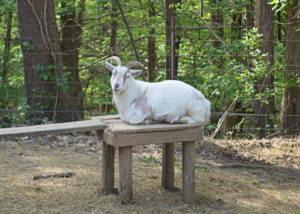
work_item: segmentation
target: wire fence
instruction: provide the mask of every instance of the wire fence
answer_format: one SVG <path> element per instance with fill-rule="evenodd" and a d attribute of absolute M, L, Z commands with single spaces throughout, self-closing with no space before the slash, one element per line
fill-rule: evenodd
<path fill-rule="evenodd" d="M 140 60 L 146 67 L 145 72 L 142 78 L 147 81 L 164 81 L 167 77 L 166 73 L 176 73 L 176 79 L 186 82 L 199 90 L 211 101 L 212 113 L 211 121 L 206 127 L 206 134 L 210 135 L 219 129 L 217 136 L 222 137 L 256 137 L 261 130 L 266 131 L 264 137 L 282 135 L 291 131 L 295 133 L 300 132 L 300 126 L 283 127 L 282 120 L 295 120 L 295 124 L 299 124 L 300 111 L 285 111 L 281 108 L 290 108 L 283 105 L 285 92 L 290 88 L 300 88 L 299 74 L 300 70 L 300 64 L 290 64 L 286 62 L 286 48 L 287 41 L 286 36 L 279 40 L 276 36 L 281 29 L 274 27 L 274 40 L 263 40 L 259 36 L 251 42 L 251 32 L 255 30 L 254 26 L 247 26 L 246 23 L 238 24 L 226 21 L 234 15 L 224 17 L 223 24 L 218 26 L 209 19 L 204 19 L 221 39 L 216 39 L 211 33 L 205 23 L 200 20 L 196 20 L 190 15 L 179 14 L 175 20 L 176 26 L 166 27 L 164 16 L 152 23 L 146 18 L 130 17 L 130 13 L 141 10 L 141 8 L 131 10 L 130 5 L 123 5 L 125 14 L 128 18 L 129 26 L 124 24 L 119 13 L 114 14 L 119 18 L 116 22 L 116 26 L 112 26 L 111 11 L 98 17 L 92 17 L 99 10 L 87 9 L 81 28 L 83 32 L 75 38 L 62 38 L 63 27 L 74 29 L 79 24 L 66 26 L 58 22 L 60 43 L 67 42 L 74 42 L 69 50 L 54 53 L 59 57 L 78 57 L 74 61 L 73 66 L 61 64 L 54 65 L 62 68 L 63 72 L 69 74 L 65 78 L 61 76 L 55 77 L 53 65 L 38 67 L 39 63 L 33 63 L 31 67 L 25 64 L 24 48 L 29 47 L 37 42 L 41 42 L 45 38 L 39 37 L 20 38 L 17 30 L 23 26 L 15 19 L 12 26 L 15 32 L 11 40 L 11 47 L 6 67 L 6 76 L 0 79 L 0 117 L 1 127 L 17 126 L 26 124 L 45 123 L 52 121 L 46 113 L 77 114 L 83 114 L 85 118 L 94 115 L 113 114 L 118 113 L 111 103 L 112 95 L 109 83 L 110 73 L 104 66 L 105 59 L 112 55 L 117 55 L 125 62 L 136 60 L 136 56 L 127 29 L 131 31 Z M 255 52 L 268 42 L 272 42 L 275 54 L 268 55 L 273 58 L 272 65 L 266 61 L 261 52 Z M 68 104 L 70 108 L 53 108 L 53 102 L 62 102 L 68 100 L 74 103 L 78 101 L 83 108 L 75 109 L 76 105 Z M 50 50 L 45 52 L 32 49 L 30 53 L 33 58 L 37 56 L 48 56 L 53 54 Z M 169 29 L 175 33 L 172 41 L 166 40 L 166 33 Z M 31 99 L 41 103 L 36 104 L 40 107 L 34 109 L 27 100 Z M 175 63 L 175 67 L 171 68 L 165 65 L 170 57 Z M 30 23 L 25 27 L 48 27 L 57 25 L 37 25 Z M 60 87 L 62 92 L 58 94 L 54 92 L 48 93 L 54 87 Z M 174 50 L 170 51 L 166 45 L 167 41 L 174 43 Z M 296 96 L 292 102 L 299 109 L 300 101 Z M 151 58 L 155 60 L 154 70 L 149 71 Z M 292 23 L 286 20 L 280 23 L 283 28 Z M 4 49 L 6 41 L 4 37 L 1 41 L 0 47 Z M 263 128 L 256 121 L 263 117 Z M 300 55 L 291 55 L 287 56 L 298 59 Z M 22 41 L 30 41 L 26 47 Z M 264 81 L 271 75 L 272 81 Z M 80 48 L 76 46 L 75 42 L 80 42 Z M 256 11 L 247 11 L 246 13 L 252 14 Z M 45 91 L 31 92 L 36 89 Z M 112 38 L 113 30 L 117 34 Z M 274 19 L 274 26 L 279 23 Z M 4 59 L 4 53 L 1 60 L 3 65 Z M 184 19 L 189 21 L 182 25 Z M 300 44 L 296 38 L 293 42 Z M 114 47 L 110 46 L 114 39 Z"/>

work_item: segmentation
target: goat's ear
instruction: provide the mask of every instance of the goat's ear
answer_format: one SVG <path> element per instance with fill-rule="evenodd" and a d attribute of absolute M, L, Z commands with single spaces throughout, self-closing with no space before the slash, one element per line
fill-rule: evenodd
<path fill-rule="evenodd" d="M 130 69 L 129 71 L 131 75 L 135 77 L 135 76 L 139 76 L 142 72 L 142 70 L 134 70 Z"/>
<path fill-rule="evenodd" d="M 112 70 L 116 67 L 115 66 L 106 61 L 105 64 L 107 68 L 111 71 L 114 71 Z"/>

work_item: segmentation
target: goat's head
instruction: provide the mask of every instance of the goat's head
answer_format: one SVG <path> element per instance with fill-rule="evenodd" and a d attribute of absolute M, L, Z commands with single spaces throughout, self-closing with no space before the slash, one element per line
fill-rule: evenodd
<path fill-rule="evenodd" d="M 136 61 L 128 62 L 126 66 L 122 66 L 120 58 L 116 56 L 112 56 L 107 59 L 105 63 L 106 66 L 112 73 L 110 81 L 111 86 L 114 92 L 120 92 L 126 89 L 128 83 L 132 77 L 140 75 L 142 72 L 142 70 L 134 70 L 130 68 L 134 67 L 138 67 L 136 66 L 144 67 L 142 63 Z M 115 60 L 117 64 L 116 66 L 108 62 L 110 60 Z"/>

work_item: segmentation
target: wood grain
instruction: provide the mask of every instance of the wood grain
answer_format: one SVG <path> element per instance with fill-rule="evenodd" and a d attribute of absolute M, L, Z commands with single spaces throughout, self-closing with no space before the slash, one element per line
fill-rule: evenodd
<path fill-rule="evenodd" d="M 120 119 L 118 115 L 110 115 L 108 116 L 95 117 L 92 119 L 102 121 L 107 124 L 108 128 L 110 129 L 112 133 L 116 134 L 127 133 L 132 133 L 149 132 L 160 131 L 179 130 L 192 128 L 201 127 L 203 126 L 200 124 L 169 124 L 165 123 L 161 124 L 139 125 L 132 125 L 124 122 Z"/>
<path fill-rule="evenodd" d="M 0 138 L 16 137 L 33 136 L 51 134 L 62 134 L 66 133 L 79 132 L 97 130 L 102 130 L 106 128 L 106 127 L 105 123 L 104 123 L 99 120 L 86 120 L 84 121 L 80 121 L 63 123 L 53 124 L 39 125 L 23 127 L 11 128 L 4 128 L 0 129 Z"/>
<path fill-rule="evenodd" d="M 162 151 L 162 187 L 166 189 L 170 190 L 174 189 L 174 148 L 174 143 L 165 143 L 167 144 L 163 144 Z"/>
<path fill-rule="evenodd" d="M 123 147 L 119 148 L 119 169 L 120 185 L 120 189 L 121 203 L 124 204 L 129 204 L 132 200 L 133 195 L 132 192 L 132 148 L 133 147 L 129 146 L 127 147 Z"/>
<path fill-rule="evenodd" d="M 102 193 L 107 194 L 112 194 L 116 192 L 116 191 L 114 187 L 114 163 L 115 153 L 115 149 L 113 146 L 106 144 L 103 140 L 102 145 Z"/>
<path fill-rule="evenodd" d="M 104 140 L 109 144 L 115 147 L 133 146 L 137 145 L 156 144 L 160 144 L 176 142 L 191 141 L 196 141 L 202 138 L 202 127 L 193 128 L 178 130 L 161 131 L 151 132 L 129 133 L 128 134 L 124 133 L 118 133 L 120 134 L 112 133 L 109 128 L 104 130 Z"/>
<path fill-rule="evenodd" d="M 183 154 L 182 160 L 183 164 L 182 177 L 183 200 L 187 203 L 194 203 L 195 199 L 195 144 L 194 140 L 189 142 L 183 142 L 183 147 L 182 156 Z"/>

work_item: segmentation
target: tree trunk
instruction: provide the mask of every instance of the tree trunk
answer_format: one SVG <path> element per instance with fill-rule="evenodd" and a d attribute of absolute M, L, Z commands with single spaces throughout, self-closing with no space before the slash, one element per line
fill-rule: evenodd
<path fill-rule="evenodd" d="M 253 0 L 249 0 L 249 1 L 246 5 L 246 11 L 247 9 L 246 16 L 247 32 L 254 27 L 254 17 L 253 13 L 254 9 L 253 4 Z"/>
<path fill-rule="evenodd" d="M 213 7 L 211 18 L 212 25 L 213 29 L 220 38 L 223 38 L 224 33 L 223 24 L 223 18 L 222 9 L 221 11 L 218 4 L 222 1 L 220 0 L 212 0 L 211 2 L 213 3 L 212 7 Z M 218 48 L 221 44 L 221 42 L 215 39 L 214 39 L 213 43 L 212 43 L 214 47 Z"/>
<path fill-rule="evenodd" d="M 117 9 L 118 6 L 116 1 L 115 0 L 111 0 L 112 5 L 111 10 L 111 24 L 110 45 L 110 54 L 114 55 L 114 54 L 117 50 L 117 46 L 116 48 L 117 42 L 117 28 L 118 24 L 117 19 L 118 16 Z M 99 109 L 101 113 L 106 112 L 104 113 L 108 114 L 112 107 L 112 104 L 100 104 Z M 107 91 L 104 98 L 105 100 L 108 96 L 109 98 L 109 91 Z"/>
<path fill-rule="evenodd" d="M 175 17 L 174 13 L 174 9 L 169 6 L 175 3 L 175 1 L 173 0 L 166 0 L 166 8 L 165 12 L 166 18 L 166 79 L 172 79 L 173 74 L 171 73 L 173 72 L 172 67 L 172 55 L 171 51 L 172 47 L 172 23 L 171 19 Z"/>
<path fill-rule="evenodd" d="M 176 4 L 181 2 L 181 0 L 166 0 L 166 8 L 165 12 L 166 20 L 166 79 L 176 79 L 177 74 L 178 70 L 178 62 L 179 60 L 178 55 L 178 51 L 180 43 L 180 37 L 176 36 L 175 27 L 175 17 L 174 8 Z"/>
<path fill-rule="evenodd" d="M 11 45 L 11 36 L 12 22 L 13 14 L 10 10 L 7 15 L 7 24 L 6 35 L 4 39 L 5 43 L 4 53 L 3 57 L 2 72 L 2 79 L 4 84 L 7 83 L 7 79 L 8 65 L 10 53 Z"/>
<path fill-rule="evenodd" d="M 62 63 L 60 55 L 59 56 L 60 51 L 57 27 L 56 22 L 54 2 L 53 0 L 47 0 L 43 1 L 37 0 L 17 0 L 17 7 L 21 45 L 24 59 L 23 60 L 25 80 L 26 94 L 28 104 L 33 112 L 34 113 L 30 116 L 39 117 L 45 116 L 51 120 L 57 118 L 57 110 L 61 110 L 60 90 L 57 86 L 55 82 L 60 76 L 62 72 Z"/>
<path fill-rule="evenodd" d="M 223 26 L 224 21 L 222 8 L 220 4 L 222 4 L 222 0 L 212 0 L 211 3 L 212 3 L 211 8 L 212 6 L 211 15 L 211 23 L 213 31 L 222 39 L 223 39 L 224 35 L 224 29 L 225 27 Z M 222 42 L 214 37 L 212 39 L 212 44 L 215 50 L 215 53 L 213 54 L 212 59 L 213 64 L 214 64 L 217 66 L 219 74 L 222 69 L 223 69 L 224 63 L 219 59 L 223 57 L 223 56 L 216 51 L 216 50 L 224 47 L 220 47 L 222 44 Z M 230 104 L 228 103 L 227 103 L 228 105 Z"/>
<path fill-rule="evenodd" d="M 269 54 L 265 57 L 265 61 L 269 62 L 269 65 L 266 71 L 266 74 L 264 78 L 257 81 L 256 92 L 257 94 L 266 92 L 269 88 L 272 91 L 274 88 L 273 82 L 274 80 L 273 72 L 271 72 L 271 67 L 274 62 L 274 28 L 273 24 L 274 18 L 274 14 L 272 9 L 272 5 L 268 4 L 268 0 L 256 0 L 256 26 L 258 29 L 258 33 L 262 35 L 262 46 L 261 50 L 263 54 Z M 274 98 L 269 94 L 263 95 L 263 100 L 259 100 L 255 99 L 253 104 L 254 108 L 254 113 L 258 116 L 255 116 L 255 127 L 259 129 L 258 134 L 260 138 L 266 137 L 267 126 L 272 124 L 271 120 L 267 114 L 271 115 L 274 114 Z"/>
<path fill-rule="evenodd" d="M 282 34 L 281 30 L 282 31 L 281 16 L 281 12 L 279 9 L 277 12 L 277 22 L 278 20 L 277 29 L 278 41 L 281 42 L 282 42 Z M 280 9 L 281 5 L 281 2 L 278 2 L 278 6 Z"/>
<path fill-rule="evenodd" d="M 9 67 L 8 63 L 9 63 L 10 56 L 11 42 L 11 37 L 12 21 L 13 15 L 12 11 L 8 11 L 7 16 L 7 24 L 6 35 L 4 39 L 5 45 L 3 54 L 2 73 L 1 78 L 2 76 L 2 82 L 1 80 L 2 87 L 0 87 L 2 89 L 3 87 L 3 93 L 0 99 L 0 108 L 6 108 L 8 103 L 7 93 L 7 88 L 6 88 L 8 83 L 7 78 Z"/>
<path fill-rule="evenodd" d="M 115 0 L 111 0 L 112 6 L 111 24 L 111 28 L 110 43 L 111 53 L 113 54 L 116 50 L 117 33 L 117 4 Z"/>
<path fill-rule="evenodd" d="M 148 37 L 148 76 L 147 78 L 149 82 L 153 81 L 156 64 L 156 57 L 157 59 L 156 53 L 156 49 L 154 37 L 155 32 L 155 28 L 154 27 L 150 27 L 150 34 Z M 150 19 L 153 17 L 155 17 L 155 10 L 154 5 L 152 1 L 149 1 L 149 15 Z"/>
<path fill-rule="evenodd" d="M 232 17 L 231 32 L 232 36 L 232 40 L 236 39 L 240 40 L 242 37 L 242 18 L 243 14 L 241 13 L 235 13 L 235 15 L 234 13 Z"/>
<path fill-rule="evenodd" d="M 64 121 L 68 121 L 83 120 L 83 100 L 82 87 L 79 76 L 78 64 L 79 62 L 79 50 L 81 43 L 81 39 L 83 20 L 83 14 L 85 10 L 85 0 L 80 0 L 78 4 L 78 8 L 75 7 L 75 5 L 69 5 L 64 1 L 62 1 L 61 6 L 66 11 L 61 14 L 61 21 L 63 26 L 61 32 L 61 44 L 62 57 L 64 68 L 64 73 L 67 74 L 65 81 L 63 84 L 67 84 L 68 88 L 65 88 L 64 93 L 67 98 L 64 101 L 64 108 L 72 112 L 64 114 Z M 77 15 L 76 8 L 78 12 Z"/>
<path fill-rule="evenodd" d="M 290 134 L 299 133 L 300 121 L 300 87 L 296 80 L 300 78 L 300 62 L 299 58 L 300 54 L 300 31 L 296 31 L 297 28 L 299 28 L 300 14 L 300 0 L 291 1 L 288 10 L 287 33 L 286 51 L 285 62 L 286 60 L 285 79 L 288 85 L 284 93 L 281 106 L 281 113 L 280 117 L 281 127 L 285 130 Z"/>

